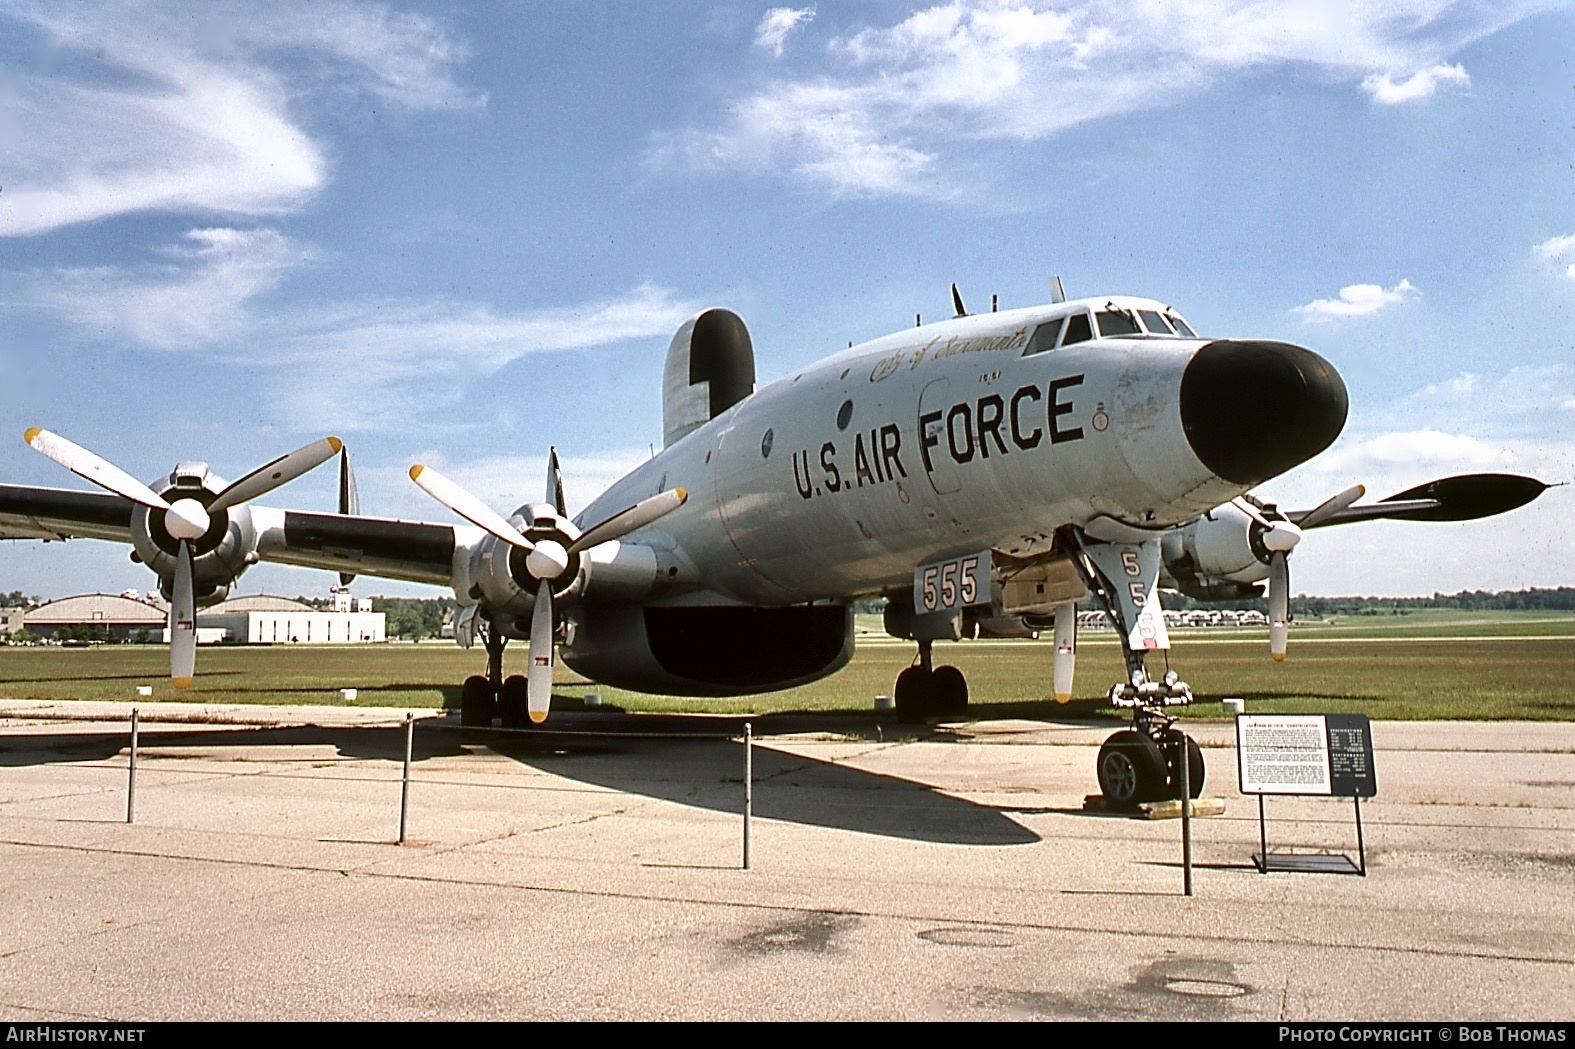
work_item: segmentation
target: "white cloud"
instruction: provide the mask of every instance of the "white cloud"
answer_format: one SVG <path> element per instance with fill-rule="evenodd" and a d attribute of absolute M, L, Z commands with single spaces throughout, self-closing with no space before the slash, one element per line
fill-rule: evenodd
<path fill-rule="evenodd" d="M 832 196 L 949 196 L 958 194 L 966 143 L 981 140 L 1041 140 L 1086 121 L 1168 107 L 1222 79 L 1266 69 L 1308 66 L 1351 86 L 1367 83 L 1373 95 L 1421 97 L 1443 83 L 1461 83 L 1465 72 L 1442 61 L 1453 53 L 1526 15 L 1534 5 L 1484 6 L 1437 0 L 1419 10 L 1415 4 L 1312 0 L 1275 5 L 1272 10 L 1256 0 L 1195 0 L 1187 4 L 1131 4 L 1110 0 L 954 0 L 917 11 L 891 25 L 858 27 L 830 40 L 825 51 L 805 49 L 798 74 L 768 82 L 726 106 L 727 115 L 712 126 L 671 131 L 654 136 L 651 162 L 706 171 L 729 169 L 786 173 Z M 1422 70 L 1397 85 L 1386 71 Z"/>
<path fill-rule="evenodd" d="M 644 283 L 619 296 L 563 307 L 501 312 L 481 304 L 436 300 L 370 300 L 322 308 L 260 328 L 248 339 L 247 353 L 271 373 L 270 393 L 284 419 L 330 418 L 344 430 L 388 429 L 462 401 L 469 383 L 485 380 L 510 363 L 528 355 L 587 349 L 670 334 L 699 307 L 674 298 L 668 289 Z"/>
<path fill-rule="evenodd" d="M 422 110 L 478 105 L 483 99 L 456 86 L 449 72 L 464 55 L 435 22 L 363 4 L 188 5 L 156 3 L 112 5 L 59 3 L 43 8 L 0 3 L 0 30 L 66 57 L 50 69 L 12 70 L 7 77 L 3 124 L 7 143 L 5 192 L 0 199 L 0 236 L 32 235 L 113 215 L 152 210 L 205 212 L 249 216 L 274 215 L 298 207 L 326 183 L 329 167 L 322 148 L 301 125 L 297 111 L 314 90 L 362 92 L 406 108 Z"/>
<path fill-rule="evenodd" d="M 1535 256 L 1547 265 L 1555 267 L 1564 267 L 1564 275 L 1575 281 L 1575 234 L 1553 237 L 1535 246 L 1533 250 Z"/>
<path fill-rule="evenodd" d="M 417 520 L 448 521 L 452 516 L 409 479 L 408 466 L 418 463 L 433 467 L 505 516 L 522 505 L 545 502 L 546 448 L 538 454 L 495 456 L 455 461 L 433 448 L 410 455 L 403 465 L 369 470 L 364 478 L 358 470 L 358 486 L 380 513 Z M 594 499 L 650 456 L 645 448 L 614 449 L 594 455 L 577 455 L 570 449 L 559 448 L 560 466 L 569 515 L 575 516 Z"/>
<path fill-rule="evenodd" d="M 1440 84 L 1448 83 L 1462 89 L 1470 87 L 1470 78 L 1462 65 L 1444 65 L 1440 64 L 1418 72 L 1396 84 L 1390 73 L 1368 75 L 1362 82 L 1361 86 L 1378 104 L 1393 105 L 1424 99 L 1433 96 Z"/>
<path fill-rule="evenodd" d="M 795 29 L 808 23 L 814 16 L 814 8 L 793 8 L 779 7 L 769 9 L 762 18 L 756 29 L 755 46 L 770 51 L 778 58 L 782 57 L 786 38 Z"/>
<path fill-rule="evenodd" d="M 1338 299 L 1318 299 L 1292 310 L 1309 322 L 1320 322 L 1343 318 L 1370 316 L 1415 294 L 1417 290 L 1408 280 L 1403 279 L 1389 290 L 1374 284 L 1359 284 L 1346 286 L 1340 289 Z"/>
<path fill-rule="evenodd" d="M 1478 470 L 1509 467 L 1515 460 L 1515 454 L 1506 447 L 1467 435 L 1446 433 L 1435 429 L 1426 428 L 1405 432 L 1385 433 L 1342 448 L 1336 447 L 1319 458 L 1321 472 L 1351 473 L 1354 477 L 1367 472 L 1387 472 L 1398 466 L 1453 470 Z"/>
<path fill-rule="evenodd" d="M 32 300 L 82 327 L 125 338 L 162 351 L 210 346 L 245 332 L 251 323 L 248 307 L 252 300 L 276 288 L 287 270 L 312 254 L 272 229 L 242 230 L 222 227 L 190 230 L 182 245 L 165 251 L 172 261 L 135 274 L 116 267 L 60 270 L 46 276 L 30 276 L 25 282 Z"/>

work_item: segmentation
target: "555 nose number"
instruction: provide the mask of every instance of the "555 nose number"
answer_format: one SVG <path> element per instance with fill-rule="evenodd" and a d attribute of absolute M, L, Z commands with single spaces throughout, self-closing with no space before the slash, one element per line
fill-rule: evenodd
<path fill-rule="evenodd" d="M 916 569 L 914 579 L 914 607 L 920 613 L 943 611 L 982 603 L 989 600 L 990 588 L 990 559 L 988 550 L 923 565 Z"/>

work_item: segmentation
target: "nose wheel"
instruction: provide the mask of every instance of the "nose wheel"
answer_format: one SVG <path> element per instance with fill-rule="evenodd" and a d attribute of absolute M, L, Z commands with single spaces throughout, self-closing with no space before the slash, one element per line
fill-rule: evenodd
<path fill-rule="evenodd" d="M 1155 711 L 1140 711 L 1134 718 L 1133 728 L 1114 733 L 1101 747 L 1095 767 L 1101 793 L 1111 807 L 1129 810 L 1142 803 L 1180 798 L 1182 750 L 1188 763 L 1189 795 L 1195 799 L 1201 796 L 1206 772 L 1203 755 L 1197 742 L 1171 726 L 1173 720 Z"/>

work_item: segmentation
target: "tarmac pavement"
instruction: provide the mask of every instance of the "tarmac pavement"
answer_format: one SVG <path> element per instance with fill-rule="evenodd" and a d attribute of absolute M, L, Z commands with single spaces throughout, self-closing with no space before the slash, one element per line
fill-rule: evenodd
<path fill-rule="evenodd" d="M 127 706 L 0 700 L 0 1018 L 19 1021 L 231 1019 L 923 1019 L 1570 1020 L 1575 996 L 1575 726 L 1560 724 L 1374 723 L 1379 794 L 1362 806 L 1369 876 L 1257 873 L 1258 802 L 1237 792 L 1233 726 L 1189 725 L 1208 759 L 1207 795 L 1225 799 L 1226 814 L 1193 821 L 1195 896 L 1184 897 L 1179 823 L 1084 812 L 1107 723 L 979 722 L 915 730 L 868 716 L 769 716 L 752 719 L 756 738 L 752 870 L 740 870 L 743 754 L 736 717 L 555 713 L 552 734 L 477 733 L 444 718 L 416 728 L 408 843 L 397 845 L 404 710 L 143 705 L 134 824 L 126 824 Z M 1350 801 L 1272 797 L 1267 804 L 1271 850 L 1357 855 Z"/>

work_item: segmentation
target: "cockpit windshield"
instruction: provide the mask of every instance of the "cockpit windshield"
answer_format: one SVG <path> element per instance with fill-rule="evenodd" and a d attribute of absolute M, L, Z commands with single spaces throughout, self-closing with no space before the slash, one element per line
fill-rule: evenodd
<path fill-rule="evenodd" d="M 1101 308 L 1090 312 L 1085 309 L 1052 319 L 1036 327 L 1024 352 L 1025 356 L 1038 354 L 1092 339 L 1146 337 L 1182 338 L 1193 339 L 1199 338 L 1191 327 L 1178 315 L 1167 307 L 1126 305 L 1110 300 Z"/>

